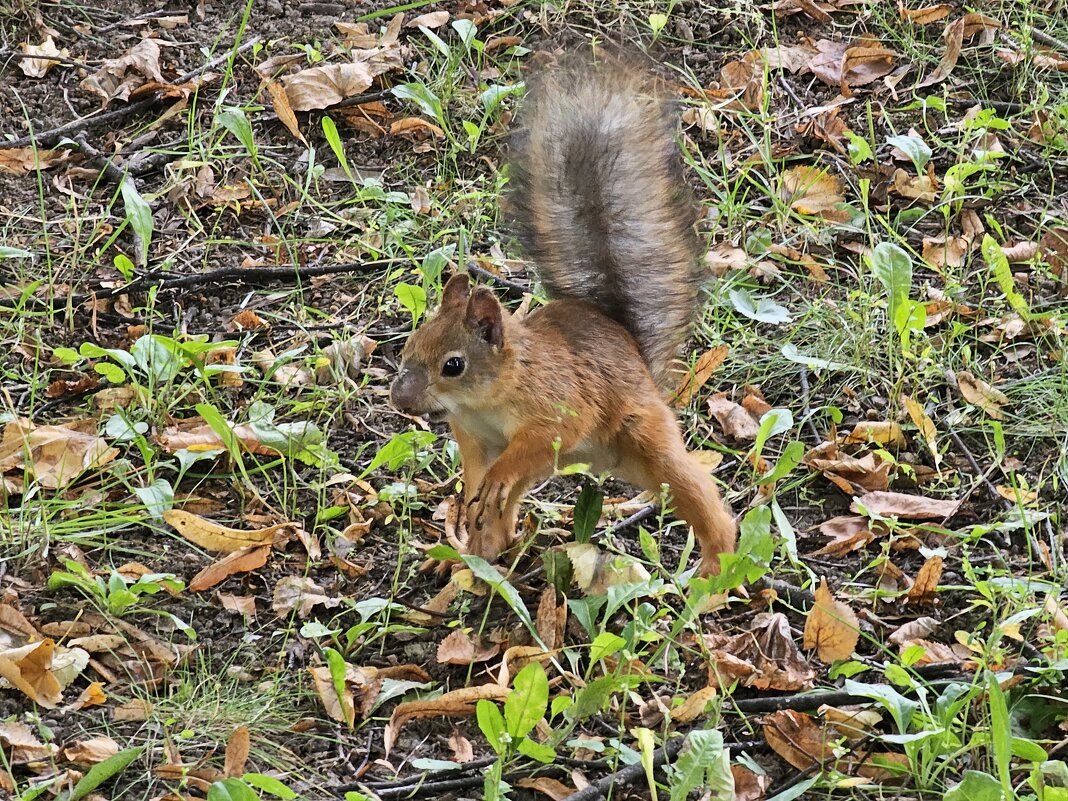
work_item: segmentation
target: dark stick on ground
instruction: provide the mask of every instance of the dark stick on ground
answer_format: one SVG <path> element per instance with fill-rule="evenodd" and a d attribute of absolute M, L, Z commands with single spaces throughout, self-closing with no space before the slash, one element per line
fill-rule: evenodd
<path fill-rule="evenodd" d="M 272 267 L 248 268 L 230 266 L 202 273 L 179 275 L 166 274 L 156 268 L 120 287 L 99 290 L 93 293 L 81 293 L 70 301 L 76 305 L 92 298 L 101 300 L 143 291 L 154 286 L 162 290 L 235 282 L 245 285 L 257 285 L 279 281 L 300 281 L 323 275 L 372 271 L 393 265 L 394 260 L 386 260 L 307 266 L 291 265 Z M 57 301 L 67 302 L 67 298 L 57 298 Z"/>
<path fill-rule="evenodd" d="M 467 265 L 467 271 L 473 277 L 488 281 L 498 285 L 505 291 L 502 293 L 511 298 L 520 299 L 532 290 L 528 287 L 523 285 L 498 276 L 470 261 Z"/>
<path fill-rule="evenodd" d="M 605 798 L 613 788 L 624 787 L 640 780 L 645 774 L 645 766 L 640 762 L 628 766 L 566 797 L 563 801 L 599 801 Z M 656 750 L 653 760 L 653 770 L 672 762 L 686 740 L 682 736 L 671 740 L 662 747 Z"/>

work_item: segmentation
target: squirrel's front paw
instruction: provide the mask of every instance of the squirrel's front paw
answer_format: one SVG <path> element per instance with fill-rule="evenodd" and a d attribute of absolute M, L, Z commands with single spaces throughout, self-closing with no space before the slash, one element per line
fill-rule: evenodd
<path fill-rule="evenodd" d="M 505 482 L 485 481 L 467 507 L 467 524 L 469 536 L 466 551 L 490 561 L 496 560 L 500 553 L 511 545 L 514 540 L 515 520 L 508 517 L 506 507 L 510 488 Z"/>

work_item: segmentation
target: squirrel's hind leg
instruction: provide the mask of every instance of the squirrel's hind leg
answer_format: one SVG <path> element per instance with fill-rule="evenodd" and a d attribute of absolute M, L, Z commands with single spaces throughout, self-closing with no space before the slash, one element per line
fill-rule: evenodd
<path fill-rule="evenodd" d="M 647 406 L 629 417 L 618 446 L 620 467 L 617 471 L 619 476 L 657 494 L 664 483 L 670 488 L 676 514 L 692 527 L 702 555 L 700 573 L 705 576 L 719 573 L 719 554 L 734 552 L 737 534 L 735 521 L 721 498 L 718 488 L 705 469 L 688 453 L 673 412 L 663 402 Z"/>

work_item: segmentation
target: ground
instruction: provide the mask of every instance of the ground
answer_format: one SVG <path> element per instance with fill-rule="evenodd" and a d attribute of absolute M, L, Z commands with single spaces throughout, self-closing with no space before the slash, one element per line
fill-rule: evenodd
<path fill-rule="evenodd" d="M 3 439 L 0 443 L 0 790 L 19 798 L 597 798 L 732 797 L 1066 798 L 1068 725 L 1065 483 L 1068 479 L 1068 283 L 1068 26 L 1057 0 L 1035 3 L 699 2 L 342 2 L 167 5 L 17 1 L 0 4 L 0 310 Z M 644 52 L 679 104 L 681 149 L 700 214 L 709 292 L 674 402 L 692 450 L 710 467 L 741 522 L 741 546 L 718 580 L 697 579 L 689 534 L 656 499 L 573 465 L 534 490 L 523 508 L 524 543 L 504 570 L 459 557 L 458 456 L 445 427 L 397 413 L 387 401 L 401 346 L 453 271 L 469 269 L 510 305 L 544 300 L 500 213 L 509 135 L 521 119 L 524 71 L 593 39 Z"/>

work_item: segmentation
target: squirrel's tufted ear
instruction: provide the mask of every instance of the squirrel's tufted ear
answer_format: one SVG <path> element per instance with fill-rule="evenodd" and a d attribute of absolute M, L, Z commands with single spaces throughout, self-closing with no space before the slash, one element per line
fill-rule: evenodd
<path fill-rule="evenodd" d="M 470 280 L 466 273 L 461 272 L 453 275 L 446 284 L 443 291 L 442 306 L 448 306 L 464 304 L 468 301 L 470 294 Z"/>
<path fill-rule="evenodd" d="M 502 310 L 498 300 L 490 290 L 482 287 L 475 289 L 468 301 L 466 313 L 466 319 L 467 325 L 489 344 L 500 348 L 503 344 L 503 333 Z"/>

